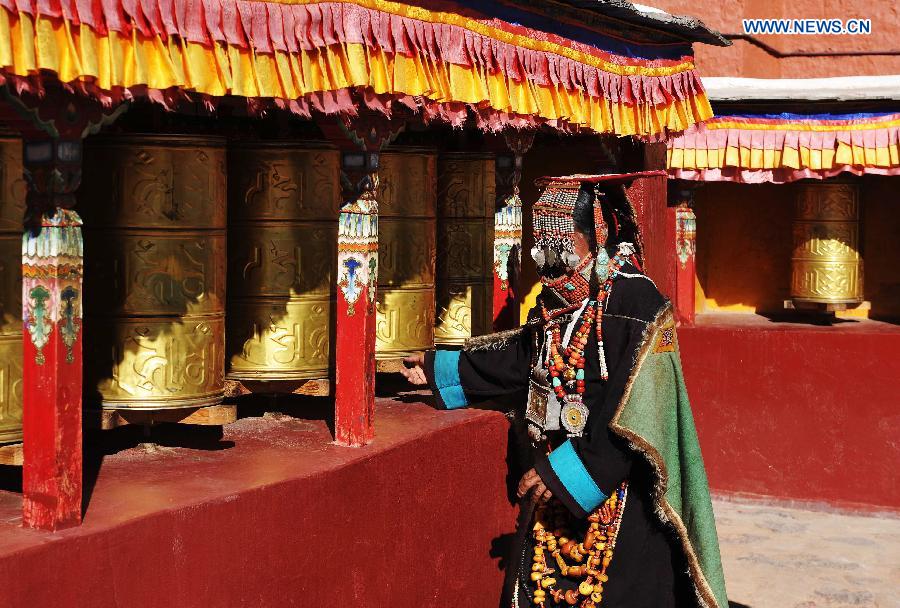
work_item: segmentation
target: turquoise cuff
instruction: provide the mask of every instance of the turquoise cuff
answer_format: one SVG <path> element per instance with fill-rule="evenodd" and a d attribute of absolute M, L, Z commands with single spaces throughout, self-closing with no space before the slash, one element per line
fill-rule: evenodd
<path fill-rule="evenodd" d="M 434 381 L 446 408 L 454 410 L 469 405 L 460 382 L 459 371 L 459 365 L 460 351 L 444 350 L 436 350 L 434 357 Z"/>
<path fill-rule="evenodd" d="M 548 459 L 551 467 L 566 490 L 585 512 L 590 513 L 608 498 L 599 488 L 585 467 L 575 450 L 570 439 L 566 442 L 551 452 Z"/>

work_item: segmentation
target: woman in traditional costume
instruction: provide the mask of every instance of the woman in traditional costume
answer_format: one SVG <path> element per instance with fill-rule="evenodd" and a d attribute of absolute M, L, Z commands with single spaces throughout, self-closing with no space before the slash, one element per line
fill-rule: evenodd
<path fill-rule="evenodd" d="M 477 401 L 521 394 L 526 407 L 518 422 L 526 427 L 531 450 L 517 491 L 523 500 L 514 558 L 508 569 L 506 595 L 511 606 L 579 606 L 583 608 L 660 608 L 693 606 L 728 607 L 708 486 L 682 376 L 672 308 L 642 270 L 642 247 L 637 223 L 623 186 L 633 175 L 573 176 L 545 180 L 543 193 L 534 207 L 534 258 L 544 287 L 525 327 L 471 340 L 463 350 L 437 350 L 409 358 L 404 374 L 412 383 L 430 385 L 440 406 L 453 410 Z"/>

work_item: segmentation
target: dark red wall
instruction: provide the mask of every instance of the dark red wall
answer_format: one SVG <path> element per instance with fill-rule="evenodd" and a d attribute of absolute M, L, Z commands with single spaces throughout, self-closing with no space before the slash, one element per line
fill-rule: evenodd
<path fill-rule="evenodd" d="M 854 507 L 864 505 L 900 509 L 900 491 L 897 474 L 900 450 L 897 434 L 900 424 L 900 327 L 875 323 L 846 323 L 833 327 L 775 325 L 761 321 L 750 325 L 684 327 L 679 330 L 681 356 L 711 486 L 716 491 L 763 494 L 782 499 L 825 501 L 838 506 Z"/>

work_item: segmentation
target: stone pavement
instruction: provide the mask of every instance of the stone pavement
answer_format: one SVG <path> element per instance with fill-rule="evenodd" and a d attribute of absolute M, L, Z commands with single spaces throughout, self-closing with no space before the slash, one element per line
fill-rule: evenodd
<path fill-rule="evenodd" d="M 758 502 L 717 498 L 714 505 L 731 608 L 900 608 L 900 516 L 887 514 L 861 515 L 774 506 Z"/>

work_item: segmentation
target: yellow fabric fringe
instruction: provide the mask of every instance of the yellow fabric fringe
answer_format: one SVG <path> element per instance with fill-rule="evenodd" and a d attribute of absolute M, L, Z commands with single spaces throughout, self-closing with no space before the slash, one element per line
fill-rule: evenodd
<path fill-rule="evenodd" d="M 337 0 L 366 8 L 430 23 L 458 26 L 478 34 L 516 46 L 532 50 L 556 54 L 610 73 L 621 75 L 666 76 L 694 69 L 694 61 L 684 61 L 676 65 L 664 66 L 628 65 L 611 61 L 553 42 L 535 39 L 528 36 L 507 31 L 459 14 L 431 10 L 427 8 L 386 0 Z M 268 2 L 287 5 L 310 5 L 319 4 L 323 0 L 264 0 Z"/>
<path fill-rule="evenodd" d="M 719 169 L 730 167 L 749 169 L 796 169 L 827 170 L 845 166 L 888 168 L 900 166 L 900 146 L 894 144 L 879 148 L 869 148 L 837 142 L 836 149 L 812 150 L 806 147 L 788 148 L 781 150 L 765 150 L 731 146 L 717 149 L 702 149 L 668 148 L 667 168 L 688 170 Z"/>
<path fill-rule="evenodd" d="M 62 82 L 91 81 L 105 91 L 142 85 L 161 90 L 175 87 L 216 97 L 228 94 L 246 97 L 297 99 L 311 93 L 350 88 L 368 88 L 376 93 L 422 96 L 439 103 L 458 102 L 490 107 L 502 112 L 560 120 L 601 133 L 624 135 L 655 135 L 665 130 L 680 131 L 713 115 L 704 94 L 662 106 L 618 104 L 558 86 L 539 86 L 529 82 L 518 83 L 500 74 L 487 74 L 476 68 L 434 62 L 424 57 L 393 55 L 358 44 L 335 45 L 294 54 L 279 52 L 269 55 L 221 43 L 210 47 L 181 40 L 141 36 L 135 31 L 128 37 L 112 32 L 102 37 L 86 25 L 74 26 L 63 20 L 10 14 L 0 8 L 0 68 L 19 76 L 29 76 L 48 69 L 56 73 Z"/>

